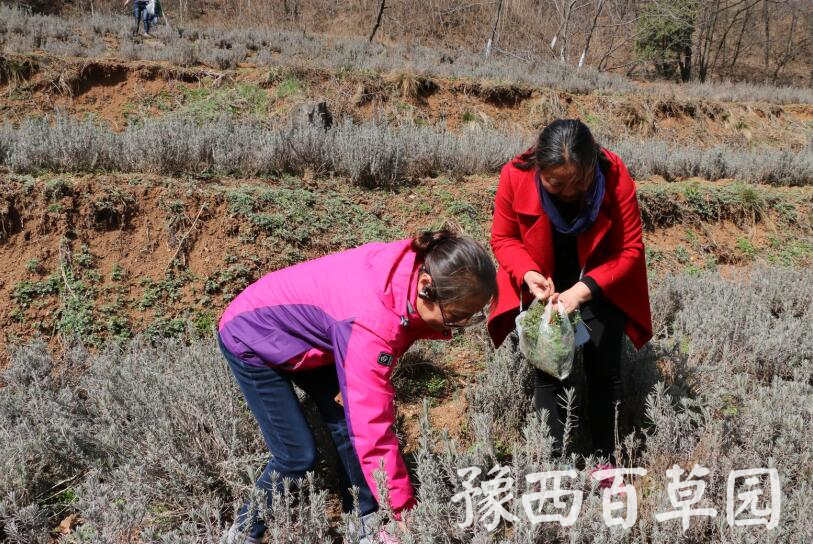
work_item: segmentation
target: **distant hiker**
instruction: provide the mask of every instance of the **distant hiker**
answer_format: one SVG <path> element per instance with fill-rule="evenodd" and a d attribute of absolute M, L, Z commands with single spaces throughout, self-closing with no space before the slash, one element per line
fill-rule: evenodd
<path fill-rule="evenodd" d="M 144 25 L 144 30 L 142 35 L 148 37 L 150 36 L 149 32 L 152 19 L 155 13 L 155 0 L 133 0 L 133 9 L 135 20 L 135 26 L 133 31 L 133 35 L 137 35 L 139 31 L 140 25 L 143 19 Z M 131 1 L 129 0 L 124 0 L 123 8 Z"/>
<path fill-rule="evenodd" d="M 535 146 L 503 165 L 496 194 L 491 244 L 500 268 L 497 275 L 499 293 L 489 317 L 488 331 L 498 347 L 514 328 L 521 295 L 526 306 L 535 298 L 562 302 L 568 313 L 579 308 L 591 338 L 583 347 L 584 371 L 587 379 L 590 426 L 596 452 L 613 460 L 616 408 L 622 397 L 620 366 L 623 332 L 638 349 L 652 337 L 652 329 L 641 221 L 634 183 L 621 159 L 596 143 L 588 127 L 576 119 L 559 119 L 544 127 Z M 563 414 L 557 401 L 565 389 L 561 381 L 535 369 L 534 402 L 537 410 L 546 409 L 556 450 L 560 451 L 563 438 Z"/>
<path fill-rule="evenodd" d="M 146 15 L 149 20 L 150 27 L 154 28 L 158 24 L 159 18 L 164 16 L 162 5 L 160 0 L 148 0 Z"/>
<path fill-rule="evenodd" d="M 397 519 L 416 502 L 393 427 L 395 419 L 392 373 L 400 356 L 418 339 L 451 339 L 451 331 L 485 322 L 484 309 L 496 292 L 496 270 L 486 249 L 471 239 L 443 230 L 389 243 L 372 243 L 269 273 L 247 287 L 229 305 L 219 319 L 218 336 L 221 349 L 257 421 L 272 456 L 256 485 L 265 492 L 270 507 L 272 474 L 277 472 L 276 490 L 282 491 L 282 477 L 299 478 L 316 466 L 316 445 L 292 386 L 296 384 L 312 398 L 330 432 L 339 456 L 343 509 L 352 509 L 351 485 L 357 486 L 362 528 L 379 506 L 373 474 L 382 459 L 388 476 L 390 502 Z M 260 543 L 267 525 L 244 504 L 229 532 L 227 542 L 243 542 L 240 533 L 247 532 L 249 543 Z M 335 399 L 341 391 L 341 405 Z"/>

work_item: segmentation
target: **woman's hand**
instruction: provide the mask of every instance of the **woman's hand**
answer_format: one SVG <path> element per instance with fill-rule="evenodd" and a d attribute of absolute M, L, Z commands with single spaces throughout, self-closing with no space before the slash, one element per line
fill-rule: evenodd
<path fill-rule="evenodd" d="M 553 303 L 562 302 L 564 308 L 567 313 L 570 313 L 579 308 L 581 304 L 590 300 L 591 298 L 591 292 L 588 286 L 582 282 L 578 282 L 570 288 L 561 293 L 554 293 L 551 297 L 551 302 Z"/>
<path fill-rule="evenodd" d="M 531 293 L 538 299 L 544 303 L 550 296 L 554 294 L 554 286 L 553 281 L 549 278 L 547 278 L 537 271 L 528 271 L 524 276 L 524 281 L 528 286 Z"/>
<path fill-rule="evenodd" d="M 399 530 L 399 534 L 405 534 L 407 530 L 407 518 L 408 510 L 402 510 L 400 514 L 400 519 L 396 521 Z M 399 540 L 393 535 L 391 535 L 387 534 L 393 540 L 387 541 L 382 539 L 382 544 L 398 544 Z"/>

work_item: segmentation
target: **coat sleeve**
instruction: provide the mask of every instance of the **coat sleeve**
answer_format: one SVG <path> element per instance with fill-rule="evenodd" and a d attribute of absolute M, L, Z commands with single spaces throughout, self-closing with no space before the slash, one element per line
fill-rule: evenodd
<path fill-rule="evenodd" d="M 521 239 L 518 219 L 513 207 L 514 194 L 510 176 L 510 162 L 502 168 L 496 193 L 491 238 L 491 246 L 500 267 L 504 268 L 517 286 L 521 286 L 528 271 L 540 269 L 534 261 L 525 247 Z"/>
<path fill-rule="evenodd" d="M 625 165 L 619 162 L 619 180 L 616 189 L 617 205 L 613 208 L 611 217 L 613 224 L 613 230 L 611 234 L 612 246 L 618 249 L 610 257 L 594 268 L 590 269 L 589 274 L 600 288 L 603 293 L 613 298 L 613 295 L 619 295 L 619 289 L 623 289 L 625 281 L 638 277 L 642 267 L 645 271 L 644 245 L 642 239 L 642 226 L 640 212 L 634 183 Z"/>
<path fill-rule="evenodd" d="M 345 327 L 339 327 L 334 334 L 334 354 L 350 439 L 358 457 L 366 482 L 376 498 L 380 502 L 374 475 L 382 458 L 388 481 L 389 500 L 397 519 L 400 519 L 400 512 L 415 505 L 414 493 L 393 427 L 395 419 L 394 390 L 390 380 L 396 362 L 392 349 L 379 336 L 356 323 Z"/>

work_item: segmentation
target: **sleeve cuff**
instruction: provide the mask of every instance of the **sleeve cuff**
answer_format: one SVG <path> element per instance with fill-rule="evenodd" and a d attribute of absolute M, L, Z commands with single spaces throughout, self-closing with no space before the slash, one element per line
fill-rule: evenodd
<path fill-rule="evenodd" d="M 602 297 L 602 289 L 592 277 L 588 276 L 584 276 L 579 280 L 583 283 L 588 287 L 591 293 L 591 299 L 595 300 Z"/>
<path fill-rule="evenodd" d="M 417 501 L 413 496 L 401 507 L 393 512 L 393 518 L 399 521 L 403 520 L 402 519 L 402 515 L 409 512 L 413 508 L 417 505 Z"/>
<path fill-rule="evenodd" d="M 522 268 L 522 274 L 517 278 L 520 289 L 522 289 L 525 283 L 524 276 L 529 272 L 533 271 L 539 273 L 539 267 L 534 263 L 526 263 L 526 266 Z"/>

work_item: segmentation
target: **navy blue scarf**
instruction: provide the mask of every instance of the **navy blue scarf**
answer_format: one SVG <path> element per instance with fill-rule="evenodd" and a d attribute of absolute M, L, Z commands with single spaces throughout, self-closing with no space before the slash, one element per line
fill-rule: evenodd
<path fill-rule="evenodd" d="M 595 165 L 595 178 L 592 186 L 585 195 L 578 215 L 569 223 L 562 217 L 551 196 L 544 188 L 541 182 L 539 171 L 535 172 L 535 179 L 542 206 L 556 231 L 563 234 L 579 234 L 588 229 L 595 221 L 604 197 L 605 189 L 605 178 L 599 164 Z"/>

